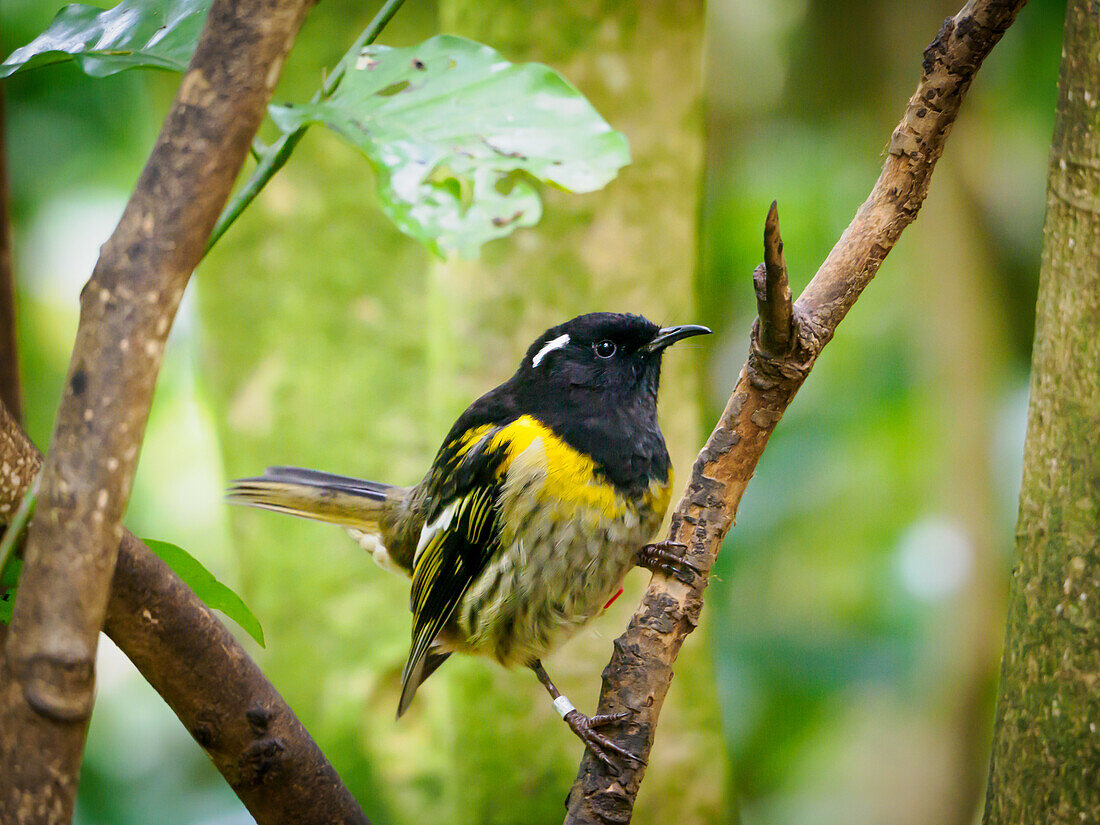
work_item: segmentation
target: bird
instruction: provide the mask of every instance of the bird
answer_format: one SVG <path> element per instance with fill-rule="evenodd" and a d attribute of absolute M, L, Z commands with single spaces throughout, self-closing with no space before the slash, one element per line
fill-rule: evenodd
<path fill-rule="evenodd" d="M 450 428 L 423 480 L 409 488 L 296 467 L 270 466 L 263 475 L 232 482 L 226 495 L 230 502 L 341 525 L 381 566 L 411 578 L 410 608 L 413 615 L 410 652 L 403 670 L 397 716 L 404 714 L 421 684 L 454 652 L 484 655 L 507 667 L 524 666 L 532 669 L 568 726 L 601 761 L 617 771 L 612 754 L 638 762 L 643 761 L 599 732 L 602 728 L 626 721 L 628 712 L 586 716 L 558 691 L 540 661 L 610 604 L 628 571 L 638 565 L 666 575 L 702 575 L 685 557 L 683 544 L 651 543 L 670 502 L 672 466 L 656 412 L 662 357 L 670 344 L 711 331 L 702 325 L 660 326 L 637 314 L 598 312 L 581 315 L 547 330 L 531 344 L 514 375 L 473 402 Z"/>

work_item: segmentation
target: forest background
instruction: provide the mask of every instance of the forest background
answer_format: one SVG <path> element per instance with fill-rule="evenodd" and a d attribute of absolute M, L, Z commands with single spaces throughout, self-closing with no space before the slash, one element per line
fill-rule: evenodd
<path fill-rule="evenodd" d="M 268 647 L 256 656 L 376 823 L 553 821 L 574 773 L 579 749 L 525 673 L 508 674 L 480 661 L 450 664 L 416 714 L 394 723 L 395 680 L 408 645 L 404 589 L 334 530 L 265 514 L 229 513 L 221 499 L 225 479 L 286 462 L 405 483 L 417 480 L 453 416 L 474 396 L 508 374 L 529 338 L 556 321 L 590 309 L 640 310 L 665 323 L 707 323 L 719 334 L 669 357 L 662 411 L 683 480 L 741 365 L 755 308 L 750 273 L 761 257 L 762 216 L 778 198 L 796 295 L 866 195 L 919 69 L 920 54 L 953 4 L 723 0 L 678 7 L 624 47 L 591 3 L 592 26 L 524 31 L 518 2 L 488 26 L 457 4 L 407 4 L 380 42 L 408 46 L 442 30 L 474 35 L 516 61 L 537 53 L 571 79 L 638 148 L 674 132 L 670 217 L 657 228 L 671 234 L 679 260 L 655 260 L 652 280 L 622 274 L 654 229 L 606 219 L 600 198 L 627 198 L 653 169 L 635 164 L 598 196 L 548 195 L 543 226 L 489 245 L 480 264 L 436 261 L 380 217 L 368 166 L 333 135 L 314 129 L 289 165 L 203 263 L 172 334 L 126 522 L 132 532 L 183 545 L 241 593 L 263 623 Z M 1048 151 L 1052 129 L 1064 5 L 1034 0 L 984 66 L 955 127 L 922 215 L 897 246 L 778 427 L 716 566 L 702 625 L 686 645 L 633 821 L 784 823 L 967 823 L 982 793 L 1019 484 Z M 77 323 L 77 294 L 119 215 L 178 82 L 174 75 L 134 71 L 95 81 L 66 64 L 17 75 L 4 83 L 27 430 L 39 446 L 47 444 Z M 107 639 L 101 641 L 99 688 L 76 812 L 79 823 L 243 823 L 251 819 L 175 718 Z M 309 15 L 274 100 L 305 99 L 375 10 L 357 2 L 326 0 Z M 639 572 L 612 611 L 552 659 L 566 693 L 591 710 L 606 656 L 645 580 Z M 678 100 L 673 123 L 629 123 L 630 98 L 604 103 L 649 58 L 672 73 L 662 94 Z M 9 0 L 0 13 L 0 53 L 33 39 L 57 10 L 38 0 Z M 541 235 L 577 226 L 575 254 L 548 256 L 557 267 L 531 272 Z M 477 712 L 502 713 L 499 725 L 482 725 Z"/>

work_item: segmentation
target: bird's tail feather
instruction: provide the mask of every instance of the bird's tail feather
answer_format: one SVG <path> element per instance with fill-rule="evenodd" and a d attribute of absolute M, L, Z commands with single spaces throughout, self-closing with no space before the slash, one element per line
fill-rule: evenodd
<path fill-rule="evenodd" d="M 449 651 L 445 651 L 433 646 L 428 649 L 425 655 L 416 660 L 410 672 L 408 664 L 402 678 L 402 690 L 396 715 L 399 719 L 407 710 L 419 686 L 441 666 L 452 653 Z"/>
<path fill-rule="evenodd" d="M 378 532 L 383 514 L 392 503 L 401 498 L 405 492 L 404 488 L 306 469 L 289 467 L 269 467 L 262 476 L 233 481 L 227 492 L 229 502 L 285 513 L 371 532 Z"/>

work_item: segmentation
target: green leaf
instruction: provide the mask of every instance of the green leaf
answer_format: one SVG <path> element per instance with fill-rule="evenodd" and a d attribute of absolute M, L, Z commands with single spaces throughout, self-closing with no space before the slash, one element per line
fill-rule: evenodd
<path fill-rule="evenodd" d="M 175 544 L 146 538 L 141 540 L 174 571 L 196 594 L 205 604 L 224 613 L 242 627 L 261 647 L 265 647 L 263 632 L 259 621 L 250 609 L 236 593 L 220 581 L 192 556 Z"/>
<path fill-rule="evenodd" d="M 577 193 L 593 191 L 605 186 L 630 159 L 626 136 L 613 130 L 580 93 L 552 69 L 540 64 L 510 64 L 491 48 L 460 37 L 441 35 L 409 48 L 366 47 L 329 99 L 298 105 L 270 106 L 271 116 L 279 128 L 290 134 L 314 122 L 327 124 L 364 153 L 376 171 L 383 209 L 401 230 L 440 254 L 442 250 L 474 254 L 481 244 L 537 222 L 542 208 L 532 178 Z"/>
<path fill-rule="evenodd" d="M 16 587 L 23 564 L 22 559 L 12 558 L 0 571 L 0 623 L 10 625 L 11 621 Z"/>
<path fill-rule="evenodd" d="M 0 66 L 0 79 L 18 71 L 73 59 L 87 75 L 102 77 L 133 68 L 156 68 L 183 72 L 196 46 L 211 0 L 125 0 L 109 10 L 74 3 L 62 8 L 46 30 L 30 43 L 14 51 Z"/>
<path fill-rule="evenodd" d="M 8 589 L 14 589 L 18 582 L 23 563 L 22 559 L 14 558 L 0 570 L 0 593 Z"/>

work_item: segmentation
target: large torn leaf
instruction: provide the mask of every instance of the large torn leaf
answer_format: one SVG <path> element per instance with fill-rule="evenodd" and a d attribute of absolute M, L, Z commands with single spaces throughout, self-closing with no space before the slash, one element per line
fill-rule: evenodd
<path fill-rule="evenodd" d="M 259 621 L 244 601 L 231 589 L 220 581 L 197 560 L 183 549 L 171 543 L 146 538 L 141 540 L 184 581 L 207 606 L 221 611 L 243 628 L 261 647 L 265 646 L 263 631 Z"/>
<path fill-rule="evenodd" d="M 6 77 L 17 71 L 72 59 L 89 75 L 99 77 L 110 75 L 127 69 L 142 67 L 184 71 L 196 46 L 211 0 L 125 0 L 109 10 L 74 3 L 62 8 L 46 30 L 30 43 L 14 51 L 0 66 L 0 77 Z"/>
<path fill-rule="evenodd" d="M 434 249 L 473 254 L 481 244 L 537 222 L 542 208 L 532 178 L 575 192 L 589 192 L 605 186 L 630 159 L 626 137 L 614 130 L 573 86 L 543 64 L 509 64 L 494 49 L 463 38 L 443 34 L 410 48 L 366 47 L 330 99 L 314 103 L 270 107 L 273 121 L 288 134 L 315 121 L 328 125 L 362 151 L 376 169 L 383 209 L 402 231 Z"/>

